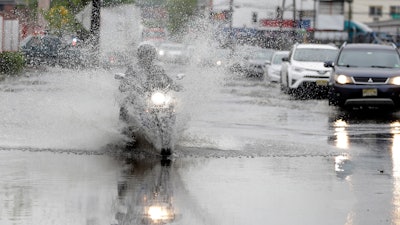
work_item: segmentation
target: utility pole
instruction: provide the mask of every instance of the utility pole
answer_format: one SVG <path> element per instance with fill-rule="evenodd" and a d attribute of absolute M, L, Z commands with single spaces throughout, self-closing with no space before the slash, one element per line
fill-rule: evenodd
<path fill-rule="evenodd" d="M 297 25 L 296 22 L 296 0 L 293 0 L 293 26 L 295 29 Z"/>
<path fill-rule="evenodd" d="M 296 30 L 297 26 L 296 17 L 296 0 L 293 0 L 293 40 L 297 41 L 297 34 Z"/>
<path fill-rule="evenodd" d="M 234 50 L 233 41 L 233 0 L 230 0 L 229 3 L 229 35 L 228 39 L 229 37 L 228 43 L 229 41 L 229 48 L 231 48 L 231 50 L 232 54 Z"/>
<path fill-rule="evenodd" d="M 282 4 L 279 20 L 280 18 L 280 24 L 279 22 L 280 26 L 280 31 L 282 31 L 283 19 L 283 17 L 285 9 L 285 0 L 283 0 L 282 3 Z"/>
<path fill-rule="evenodd" d="M 45 11 L 49 10 L 50 6 L 50 0 L 39 0 L 38 3 L 38 9 L 39 11 L 43 10 Z M 39 12 L 38 15 L 38 23 L 40 27 L 42 29 L 46 27 L 47 23 L 43 16 L 43 14 Z"/>
<path fill-rule="evenodd" d="M 98 65 L 99 53 L 100 33 L 100 18 L 101 0 L 92 0 L 91 24 L 90 27 L 90 35 L 91 35 L 90 39 L 92 50 L 93 56 L 92 60 L 95 65 Z"/>
<path fill-rule="evenodd" d="M 93 44 L 94 46 L 98 46 L 99 42 L 100 28 L 100 16 L 101 0 L 92 0 L 92 5 L 91 20 L 90 33 L 92 37 Z"/>
<path fill-rule="evenodd" d="M 348 16 L 348 20 L 351 21 L 352 19 L 352 4 L 353 0 L 348 0 L 349 7 Z"/>

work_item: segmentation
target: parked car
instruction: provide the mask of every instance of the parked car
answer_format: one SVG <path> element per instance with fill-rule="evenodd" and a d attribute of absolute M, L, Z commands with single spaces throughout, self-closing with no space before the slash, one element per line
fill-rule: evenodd
<path fill-rule="evenodd" d="M 30 35 L 21 41 L 20 47 L 20 51 L 24 54 L 27 64 L 32 66 L 43 65 L 54 66 L 59 65 L 65 67 L 79 67 L 83 66 L 86 61 L 84 52 L 80 43 L 80 40 L 75 37 L 68 36 L 64 38 L 52 35 Z"/>
<path fill-rule="evenodd" d="M 223 68 L 227 66 L 229 62 L 230 59 L 231 49 L 225 48 L 216 48 L 214 49 L 213 49 L 205 55 L 203 55 L 197 58 L 197 65 L 201 66 L 202 67 L 212 67 Z"/>
<path fill-rule="evenodd" d="M 274 54 L 275 50 L 271 49 L 268 49 L 262 48 L 253 52 L 247 57 L 245 58 L 244 71 L 248 77 L 257 77 L 264 78 L 267 72 L 268 66 L 271 62 L 273 54 Z"/>
<path fill-rule="evenodd" d="M 247 77 L 253 77 L 264 78 L 267 70 L 267 66 L 270 62 L 274 51 L 273 49 L 269 49 L 251 46 L 241 46 L 236 48 L 231 60 L 230 70 L 231 72 L 240 73 Z"/>
<path fill-rule="evenodd" d="M 325 63 L 325 66 L 333 69 L 332 75 L 329 81 L 329 88 L 328 101 L 330 105 L 335 105 L 343 108 L 364 107 L 371 107 L 382 106 L 396 109 L 400 109 L 400 55 L 395 45 L 369 44 L 346 44 L 341 47 L 336 60 Z"/>
<path fill-rule="evenodd" d="M 289 52 L 289 57 L 284 57 L 283 59 L 281 74 L 281 90 L 285 93 L 291 94 L 299 98 L 327 97 L 328 83 L 332 68 L 324 67 L 324 62 L 328 61 L 332 61 L 336 58 L 338 51 L 338 47 L 328 44 L 295 44 Z"/>
<path fill-rule="evenodd" d="M 158 59 L 163 62 L 172 63 L 182 63 L 187 64 L 190 60 L 188 52 L 189 52 L 186 45 L 180 43 L 172 42 L 163 42 L 157 47 L 158 55 Z"/>
<path fill-rule="evenodd" d="M 281 78 L 282 59 L 289 56 L 289 51 L 276 51 L 273 55 L 271 61 L 271 62 L 267 67 L 267 77 L 270 82 L 280 82 Z"/>
<path fill-rule="evenodd" d="M 124 67 L 132 63 L 133 57 L 135 56 L 135 52 L 132 50 L 128 50 L 124 51 L 117 51 L 103 52 L 100 57 L 101 57 L 101 61 L 103 68 L 108 69 L 110 69 L 114 67 Z"/>

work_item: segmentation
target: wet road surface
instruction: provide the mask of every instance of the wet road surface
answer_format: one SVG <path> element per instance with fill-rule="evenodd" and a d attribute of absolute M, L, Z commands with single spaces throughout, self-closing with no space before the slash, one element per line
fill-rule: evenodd
<path fill-rule="evenodd" d="M 145 224 L 150 222 L 147 212 L 154 202 L 167 208 L 172 216 L 168 218 L 167 224 L 347 224 L 400 224 L 399 150 L 400 119 L 398 114 L 345 114 L 329 106 L 325 100 L 294 100 L 280 93 L 278 84 L 227 76 L 215 70 L 201 70 L 168 68 L 171 73 L 185 72 L 186 76 L 182 82 L 187 90 L 179 94 L 182 100 L 178 123 L 177 147 L 171 161 L 163 162 L 159 159 L 129 152 L 124 149 L 119 129 L 116 83 L 109 71 L 89 71 L 75 72 L 56 69 L 18 79 L 9 79 L 0 84 L 1 123 L 0 128 L 0 224 Z"/>

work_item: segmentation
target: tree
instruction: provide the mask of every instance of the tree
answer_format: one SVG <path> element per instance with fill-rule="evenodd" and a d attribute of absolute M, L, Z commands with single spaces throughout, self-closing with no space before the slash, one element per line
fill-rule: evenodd
<path fill-rule="evenodd" d="M 65 31 L 71 31 L 75 30 L 74 27 L 74 20 L 73 16 L 69 10 L 65 7 L 61 5 L 52 7 L 48 10 L 49 11 L 43 12 L 44 16 L 48 23 L 48 25 L 51 31 L 55 33 L 60 35 Z"/>
<path fill-rule="evenodd" d="M 168 25 L 168 29 L 171 34 L 173 35 L 177 35 L 184 31 L 186 29 L 186 25 L 187 23 L 194 14 L 196 10 L 197 4 L 197 0 L 168 0 L 167 3 L 167 9 L 169 17 Z"/>
<path fill-rule="evenodd" d="M 103 0 L 102 2 L 102 6 L 106 7 L 110 6 L 114 6 L 124 4 L 131 4 L 135 3 L 135 0 Z"/>

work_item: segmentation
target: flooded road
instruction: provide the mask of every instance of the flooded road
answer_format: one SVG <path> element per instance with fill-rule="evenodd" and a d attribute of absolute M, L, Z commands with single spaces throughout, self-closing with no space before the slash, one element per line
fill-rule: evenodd
<path fill-rule="evenodd" d="M 73 71 L 53 69 L 18 79 L 9 78 L 0 84 L 0 192 L 0 224 L 83 224 L 87 225 L 108 224 L 151 224 L 151 219 L 164 218 L 166 224 L 197 224 L 201 225 L 250 224 L 400 224 L 400 160 L 399 151 L 400 119 L 398 113 L 381 115 L 345 114 L 328 105 L 325 100 L 294 100 L 279 92 L 279 85 L 224 75 L 220 71 L 169 67 L 170 74 L 185 73 L 186 77 L 182 81 L 186 91 L 178 94 L 181 100 L 178 122 L 177 146 L 170 162 L 129 152 L 124 149 L 118 117 L 118 85 L 110 71 Z M 165 211 L 164 216 L 152 217 L 151 210 Z"/>

